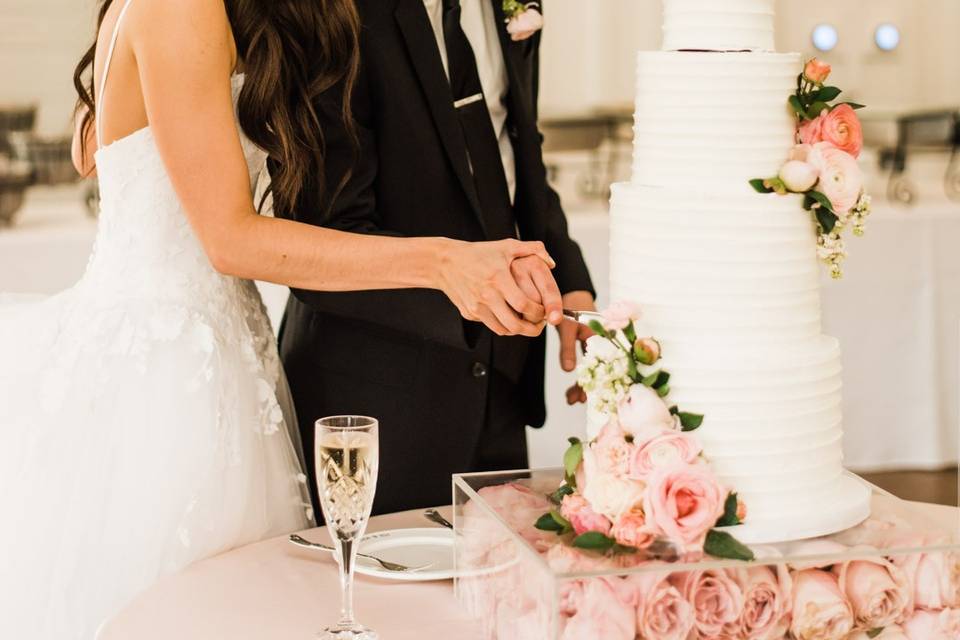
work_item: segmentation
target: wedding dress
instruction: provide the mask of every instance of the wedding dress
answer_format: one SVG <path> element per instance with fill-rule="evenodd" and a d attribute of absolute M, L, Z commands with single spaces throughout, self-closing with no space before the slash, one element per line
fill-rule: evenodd
<path fill-rule="evenodd" d="M 47 299 L 0 301 L 0 637 L 33 640 L 92 640 L 99 625 L 150 583 L 197 560 L 254 541 L 307 527 L 312 518 L 297 450 L 288 427 L 297 428 L 271 327 L 254 283 L 217 274 L 193 234 L 147 127 L 104 147 L 99 144 L 96 159 L 102 202 L 97 239 L 84 276 L 75 287 Z M 252 190 L 265 163 L 265 153 L 243 138 Z M 117 20 L 98 96 L 97 121 L 101 118 L 110 61 L 128 1 Z M 234 100 L 243 76 L 233 76 Z"/>

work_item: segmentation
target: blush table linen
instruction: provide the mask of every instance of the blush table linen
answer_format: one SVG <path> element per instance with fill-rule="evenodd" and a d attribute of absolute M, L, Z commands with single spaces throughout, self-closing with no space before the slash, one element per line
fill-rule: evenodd
<path fill-rule="evenodd" d="M 325 624 L 335 621 L 339 612 L 338 571 L 332 554 L 303 550 L 293 546 L 283 537 L 261 542 L 200 562 L 177 575 L 166 578 L 142 594 L 102 629 L 98 640 L 310 640 Z M 480 626 L 466 615 L 454 598 L 452 580 L 420 583 L 381 580 L 357 575 L 355 593 L 358 620 L 379 632 L 381 640 L 422 640 L 426 638 L 455 638 L 459 640 L 481 640 Z M 367 532 L 430 526 L 419 510 L 372 518 Z M 958 508 L 935 505 L 919 505 L 929 523 L 956 533 L 960 520 Z M 325 528 L 303 533 L 306 538 L 320 542 L 330 542 Z M 447 506 L 439 510 L 450 520 L 452 510 Z"/>

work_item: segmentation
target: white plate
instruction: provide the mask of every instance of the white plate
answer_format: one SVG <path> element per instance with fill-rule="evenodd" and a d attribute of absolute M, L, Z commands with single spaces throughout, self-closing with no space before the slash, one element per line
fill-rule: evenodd
<path fill-rule="evenodd" d="M 413 567 L 430 564 L 423 571 L 397 572 L 387 571 L 374 561 L 358 557 L 356 572 L 364 575 L 393 580 L 412 581 L 448 580 L 454 578 L 454 532 L 448 529 L 438 528 L 414 528 L 391 530 L 369 534 L 363 537 L 358 547 L 358 552 L 374 555 L 387 561 Z"/>

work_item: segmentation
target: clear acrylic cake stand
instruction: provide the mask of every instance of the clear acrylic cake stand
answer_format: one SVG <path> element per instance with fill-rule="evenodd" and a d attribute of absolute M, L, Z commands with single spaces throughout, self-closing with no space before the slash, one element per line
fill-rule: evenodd
<path fill-rule="evenodd" d="M 960 589 L 960 510 L 953 507 L 926 505 L 904 501 L 872 484 L 872 513 L 866 521 L 852 528 L 821 538 L 766 545 L 751 545 L 757 559 L 751 562 L 705 558 L 699 561 L 649 562 L 628 568 L 604 560 L 587 562 L 586 570 L 571 569 L 568 559 L 562 562 L 544 549 L 557 543 L 529 525 L 531 507 L 520 497 L 497 489 L 514 484 L 543 496 L 557 489 L 564 475 L 561 469 L 546 469 L 458 475 L 453 477 L 457 598 L 482 626 L 487 640 L 567 640 L 564 630 L 569 621 L 570 593 L 584 593 L 584 586 L 597 579 L 611 584 L 655 575 L 673 584 L 682 583 L 684 573 L 722 571 L 768 567 L 777 575 L 811 568 L 836 574 L 845 564 L 863 560 L 904 566 L 921 557 L 932 558 L 951 568 Z M 565 548 L 557 553 L 562 559 L 568 555 Z"/>

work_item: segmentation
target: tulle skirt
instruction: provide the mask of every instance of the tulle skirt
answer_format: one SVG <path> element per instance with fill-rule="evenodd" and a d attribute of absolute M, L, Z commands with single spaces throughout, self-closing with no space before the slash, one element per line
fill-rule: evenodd
<path fill-rule="evenodd" d="M 195 561 L 258 540 L 307 527 L 312 519 L 296 443 L 289 434 L 296 428 L 286 384 L 262 307 L 229 309 L 176 304 L 149 299 L 131 300 L 96 294 L 84 285 L 47 299 L 0 299 L 0 604 L 0 637 L 36 640 L 91 640 L 98 627 L 134 596 L 166 573 L 174 572 Z"/>

